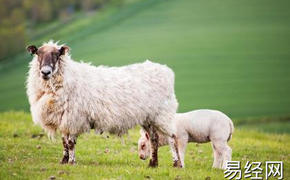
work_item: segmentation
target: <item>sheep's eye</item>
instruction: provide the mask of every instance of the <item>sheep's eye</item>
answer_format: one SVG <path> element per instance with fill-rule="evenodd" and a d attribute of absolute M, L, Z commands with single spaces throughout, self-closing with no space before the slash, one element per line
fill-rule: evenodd
<path fill-rule="evenodd" d="M 141 147 L 142 151 L 145 147 L 145 144 L 142 144 Z"/>

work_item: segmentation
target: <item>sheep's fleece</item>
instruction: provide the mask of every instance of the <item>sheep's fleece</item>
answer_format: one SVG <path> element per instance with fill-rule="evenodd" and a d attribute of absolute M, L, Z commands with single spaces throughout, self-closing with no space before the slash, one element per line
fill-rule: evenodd
<path fill-rule="evenodd" d="M 90 64 L 72 60 L 68 52 L 61 56 L 56 65 L 55 71 L 50 79 L 46 81 L 41 78 L 39 67 L 39 62 L 36 54 L 30 64 L 30 68 L 27 81 L 27 93 L 29 100 L 33 121 L 38 124 L 47 131 L 49 135 L 54 135 L 57 130 L 64 134 L 71 134 L 78 135 L 93 128 L 97 130 L 107 131 L 121 135 L 136 125 L 154 124 L 158 129 L 167 133 L 172 130 L 171 123 L 176 111 L 178 105 L 174 91 L 174 74 L 172 70 L 165 65 L 162 65 L 148 61 L 131 65 L 119 67 L 94 66 Z M 61 46 L 51 41 L 42 45 L 59 49 Z"/>

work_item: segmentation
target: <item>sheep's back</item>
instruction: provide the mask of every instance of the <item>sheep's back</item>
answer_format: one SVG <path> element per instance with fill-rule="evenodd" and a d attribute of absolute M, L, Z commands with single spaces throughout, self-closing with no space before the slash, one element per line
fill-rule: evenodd
<path fill-rule="evenodd" d="M 167 66 L 147 61 L 143 63 L 119 67 L 106 67 L 102 66 L 96 67 L 83 63 L 77 63 L 66 72 L 66 75 L 74 77 L 67 80 L 66 89 L 68 95 L 69 107 L 74 109 L 88 121 L 94 122 L 94 126 L 105 131 L 107 130 L 116 133 L 126 130 L 138 124 L 142 124 L 148 118 L 154 119 L 161 111 L 175 111 L 170 113 L 175 113 L 177 106 L 177 104 L 174 93 L 174 74 Z"/>

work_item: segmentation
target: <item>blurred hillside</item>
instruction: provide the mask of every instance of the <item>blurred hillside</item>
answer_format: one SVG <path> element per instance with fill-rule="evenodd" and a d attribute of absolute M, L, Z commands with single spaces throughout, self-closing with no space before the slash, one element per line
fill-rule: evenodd
<path fill-rule="evenodd" d="M 105 5 L 121 6 L 124 0 L 40 0 L 42 1 L 34 0 L 0 0 L 0 40 L 0 61 L 8 56 L 23 50 L 26 43 L 38 36 L 35 33 L 39 26 L 43 26 L 48 23 L 57 20 L 61 21 L 62 23 L 66 23 L 73 19 L 76 13 L 81 12 L 87 12 L 96 11 L 102 9 Z"/>
<path fill-rule="evenodd" d="M 142 0 L 138 1 L 126 1 L 120 6 L 104 6 L 101 10 L 88 13 L 77 13 L 67 24 L 60 20 L 56 20 L 44 26 L 38 26 L 35 32 L 40 35 L 28 42 L 40 46 L 42 42 L 51 39 L 59 40 L 71 47 L 72 57 L 76 60 L 81 60 L 95 64 L 111 65 L 116 66 L 143 61 L 147 59 L 166 64 L 174 70 L 176 75 L 176 92 L 179 103 L 179 112 L 200 108 L 212 108 L 221 110 L 233 117 L 280 116 L 286 116 L 290 114 L 290 54 L 290 13 L 288 9 L 290 2 L 285 0 L 277 2 L 268 0 L 222 1 L 214 0 L 210 1 L 172 0 Z M 0 64 L 0 112 L 13 109 L 20 110 L 29 110 L 25 92 L 25 83 L 27 67 L 31 57 L 24 52 L 10 57 Z M 26 45 L 21 45 L 23 50 Z"/>

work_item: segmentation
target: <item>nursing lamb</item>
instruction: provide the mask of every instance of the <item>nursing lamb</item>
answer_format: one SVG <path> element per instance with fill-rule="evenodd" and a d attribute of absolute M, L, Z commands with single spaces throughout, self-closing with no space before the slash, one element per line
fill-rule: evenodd
<path fill-rule="evenodd" d="M 214 157 L 213 168 L 225 168 L 226 162 L 231 160 L 232 149 L 228 146 L 227 142 L 231 139 L 234 128 L 233 124 L 230 118 L 223 113 L 219 111 L 213 110 L 196 110 L 191 112 L 183 113 L 179 113 L 175 115 L 174 124 L 177 130 L 176 134 L 178 141 L 178 147 L 180 154 L 181 162 L 183 167 L 185 166 L 184 161 L 185 152 L 188 141 L 189 142 L 206 143 L 211 141 Z M 150 154 L 150 135 L 142 130 L 140 132 L 141 136 L 138 142 L 138 151 L 140 159 L 146 160 Z M 159 134 L 159 146 L 163 146 L 169 144 L 167 143 L 173 139 L 169 139 L 161 134 Z M 173 160 L 178 159 L 177 155 L 173 150 Z"/>

